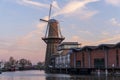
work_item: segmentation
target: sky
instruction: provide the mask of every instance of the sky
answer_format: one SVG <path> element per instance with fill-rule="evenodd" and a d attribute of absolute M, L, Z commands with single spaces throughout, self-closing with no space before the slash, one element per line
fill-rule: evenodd
<path fill-rule="evenodd" d="M 48 18 L 49 7 L 51 3 L 53 5 L 52 9 L 51 18 L 53 18 L 59 21 L 60 29 L 61 27 L 62 34 L 65 38 L 64 42 L 74 42 L 74 41 L 78 42 L 82 44 L 82 46 L 90 45 L 111 44 L 115 44 L 119 42 L 120 42 L 120 0 L 0 0 L 0 60 L 8 60 L 10 56 L 12 56 L 16 59 L 20 59 L 23 58 L 31 60 L 33 63 L 37 63 L 39 61 L 44 61 L 45 57 L 45 53 L 46 45 L 42 40 L 41 37 L 44 37 L 47 23 L 43 22 L 40 21 L 41 18 L 47 20 Z"/>

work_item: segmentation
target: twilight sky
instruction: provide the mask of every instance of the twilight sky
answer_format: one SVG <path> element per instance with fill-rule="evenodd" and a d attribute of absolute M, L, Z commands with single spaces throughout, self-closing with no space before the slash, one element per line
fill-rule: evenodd
<path fill-rule="evenodd" d="M 46 27 L 46 23 L 39 21 L 40 18 L 48 19 L 47 16 L 48 16 L 49 6 L 51 2 L 53 5 L 52 14 L 51 16 L 59 21 L 60 21 L 60 25 L 63 36 L 66 38 L 65 41 L 76 41 L 82 44 L 82 46 L 87 45 L 97 45 L 105 43 L 116 43 L 120 42 L 120 0 L 55 0 L 57 1 L 51 0 L 0 0 L 0 60 L 8 60 L 9 57 L 12 56 L 16 59 L 25 58 L 31 60 L 32 60 L 32 62 L 44 61 L 45 53 L 45 49 L 46 45 L 41 39 L 44 35 Z"/>

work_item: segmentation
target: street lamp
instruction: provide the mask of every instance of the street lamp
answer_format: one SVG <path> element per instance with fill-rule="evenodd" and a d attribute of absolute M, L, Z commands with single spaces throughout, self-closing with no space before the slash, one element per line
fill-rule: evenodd
<path fill-rule="evenodd" d="M 113 63 L 112 65 L 112 73 L 114 76 L 115 71 L 114 73 L 114 69 L 115 65 Z"/>
<path fill-rule="evenodd" d="M 66 74 L 67 72 L 68 65 L 66 63 Z"/>

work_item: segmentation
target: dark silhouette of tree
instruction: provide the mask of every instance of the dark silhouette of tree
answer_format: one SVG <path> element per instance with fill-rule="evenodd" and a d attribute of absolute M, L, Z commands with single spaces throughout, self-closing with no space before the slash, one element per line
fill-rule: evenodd
<path fill-rule="evenodd" d="M 32 66 L 32 64 L 30 60 L 24 59 L 20 59 L 19 62 L 19 67 L 22 69 L 30 69 Z"/>
<path fill-rule="evenodd" d="M 44 62 L 38 62 L 36 66 L 38 70 L 39 69 L 44 69 Z"/>
<path fill-rule="evenodd" d="M 10 60 L 4 63 L 4 68 L 7 70 L 15 70 L 16 64 L 16 60 L 12 57 L 11 57 L 8 59 Z"/>

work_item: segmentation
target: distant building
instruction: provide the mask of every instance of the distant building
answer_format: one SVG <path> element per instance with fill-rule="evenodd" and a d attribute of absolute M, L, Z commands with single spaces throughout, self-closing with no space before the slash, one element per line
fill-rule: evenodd
<path fill-rule="evenodd" d="M 69 50 L 71 48 L 79 48 L 80 44 L 77 42 L 65 42 L 61 43 L 58 47 L 58 51 L 65 50 Z"/>
<path fill-rule="evenodd" d="M 70 61 L 70 56 L 71 55 L 67 54 L 71 48 L 79 48 L 80 44 L 77 42 L 65 42 L 61 43 L 58 47 L 58 55 L 55 59 L 55 67 L 58 68 L 64 68 L 69 67 Z"/>

